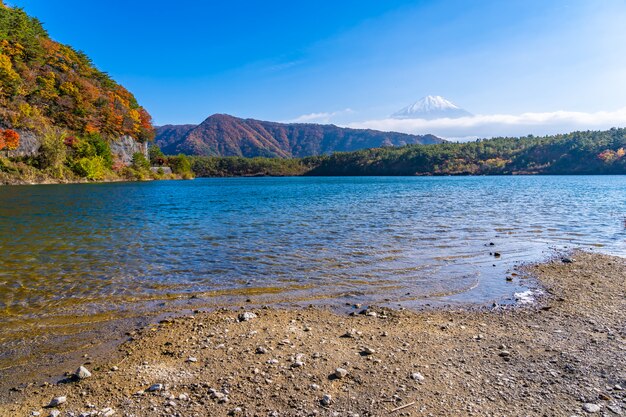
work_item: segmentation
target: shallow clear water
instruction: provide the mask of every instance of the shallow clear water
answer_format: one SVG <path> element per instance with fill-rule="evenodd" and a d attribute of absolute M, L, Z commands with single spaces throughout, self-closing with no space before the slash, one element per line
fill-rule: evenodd
<path fill-rule="evenodd" d="M 607 253 L 626 255 L 626 177 L 610 176 L 578 177 L 527 177 L 347 178 L 259 178 L 72 185 L 0 187 L 0 324 L 0 338 L 10 325 L 52 316 L 112 311 L 121 308 L 158 308 L 156 301 L 197 294 L 200 299 L 226 303 L 251 296 L 255 301 L 386 302 L 411 306 L 422 303 L 453 302 L 486 303 L 507 298 L 524 288 L 524 279 L 504 280 L 508 272 L 519 262 L 540 260 L 554 248 L 592 247 Z M 501 252 L 501 259 L 489 255 L 493 251 Z"/>

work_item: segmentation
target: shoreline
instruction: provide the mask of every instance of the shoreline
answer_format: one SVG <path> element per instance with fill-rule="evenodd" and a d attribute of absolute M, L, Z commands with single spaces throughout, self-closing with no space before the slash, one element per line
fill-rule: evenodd
<path fill-rule="evenodd" d="M 130 333 L 116 351 L 62 364 L 69 373 L 84 364 L 93 374 L 91 378 L 66 383 L 16 386 L 0 395 L 0 415 L 48 415 L 57 408 L 43 408 L 53 397 L 66 396 L 68 401 L 58 407 L 62 416 L 90 412 L 84 415 L 109 415 L 108 407 L 118 415 L 202 415 L 279 416 L 336 415 L 363 416 L 394 415 L 583 415 L 596 412 L 616 415 L 626 412 L 626 329 L 624 320 L 626 259 L 583 252 L 575 252 L 572 264 L 557 260 L 529 267 L 546 293 L 532 305 L 490 311 L 466 309 L 412 311 L 370 307 L 365 314 L 344 315 L 319 307 L 295 309 L 256 308 L 224 309 L 164 319 Z M 146 391 L 153 384 L 163 384 L 154 392 Z M 241 313 L 254 312 L 247 322 Z"/>

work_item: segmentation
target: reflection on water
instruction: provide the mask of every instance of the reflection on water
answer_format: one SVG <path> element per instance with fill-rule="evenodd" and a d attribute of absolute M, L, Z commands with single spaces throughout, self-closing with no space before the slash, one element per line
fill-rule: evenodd
<path fill-rule="evenodd" d="M 251 295 L 264 301 L 342 298 L 364 302 L 391 300 L 409 305 L 440 300 L 484 303 L 508 297 L 523 287 L 523 279 L 507 282 L 504 274 L 517 262 L 540 259 L 549 247 L 599 247 L 603 252 L 626 255 L 624 223 L 626 188 L 625 177 L 598 177 L 332 178 L 298 178 L 202 179 L 186 182 L 167 182 L 8 187 L 0 188 L 0 341 L 34 323 L 54 322 L 54 318 L 123 309 L 155 308 L 154 300 L 167 300 L 196 294 L 201 298 L 213 298 L 216 304 Z M 498 260 L 488 254 L 496 250 L 503 255 Z"/>

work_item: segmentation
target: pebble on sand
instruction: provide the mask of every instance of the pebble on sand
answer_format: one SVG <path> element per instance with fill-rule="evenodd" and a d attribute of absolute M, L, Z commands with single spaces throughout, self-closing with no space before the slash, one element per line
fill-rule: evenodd
<path fill-rule="evenodd" d="M 421 381 L 425 380 L 425 378 L 421 373 L 417 372 L 411 374 L 411 378 L 416 381 Z"/>
<path fill-rule="evenodd" d="M 600 411 L 601 409 L 601 407 L 599 405 L 591 403 L 585 403 L 583 406 L 583 410 L 587 412 L 588 413 L 596 413 Z"/>
<path fill-rule="evenodd" d="M 332 396 L 328 394 L 326 394 L 322 397 L 321 402 L 321 404 L 324 406 L 329 406 L 332 402 Z"/>
<path fill-rule="evenodd" d="M 238 315 L 238 321 L 241 322 L 249 321 L 258 317 L 255 313 L 249 312 L 245 312 Z"/>
<path fill-rule="evenodd" d="M 342 368 L 336 368 L 334 375 L 336 378 L 341 379 L 347 376 L 348 375 L 348 371 Z"/>
<path fill-rule="evenodd" d="M 147 390 L 149 392 L 151 392 L 162 391 L 164 388 L 163 384 L 158 383 L 150 386 Z"/>
<path fill-rule="evenodd" d="M 84 379 L 88 378 L 92 376 L 91 372 L 86 368 L 84 366 L 80 366 L 75 372 L 74 375 L 79 379 Z"/>
<path fill-rule="evenodd" d="M 50 402 L 48 406 L 49 407 L 56 407 L 66 402 L 67 401 L 67 397 L 63 396 L 58 396 L 60 397 L 54 397 Z"/>

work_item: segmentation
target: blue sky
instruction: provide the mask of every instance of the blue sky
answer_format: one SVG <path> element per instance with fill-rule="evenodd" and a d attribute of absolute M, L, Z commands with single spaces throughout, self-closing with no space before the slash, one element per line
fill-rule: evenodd
<path fill-rule="evenodd" d="M 156 124 L 198 123 L 211 114 L 222 113 L 267 120 L 299 120 L 424 133 L 423 129 L 449 137 L 491 136 L 499 134 L 551 133 L 555 130 L 603 127 L 618 124 L 626 114 L 620 110 L 626 108 L 626 3 L 622 0 L 485 1 L 321 0 L 313 2 L 285 1 L 147 1 L 9 0 L 9 4 L 16 5 L 42 20 L 53 38 L 85 51 L 98 66 L 132 91 L 153 116 Z M 449 121 L 448 125 L 391 122 L 388 115 L 428 94 L 442 95 L 482 118 L 471 123 Z"/>

